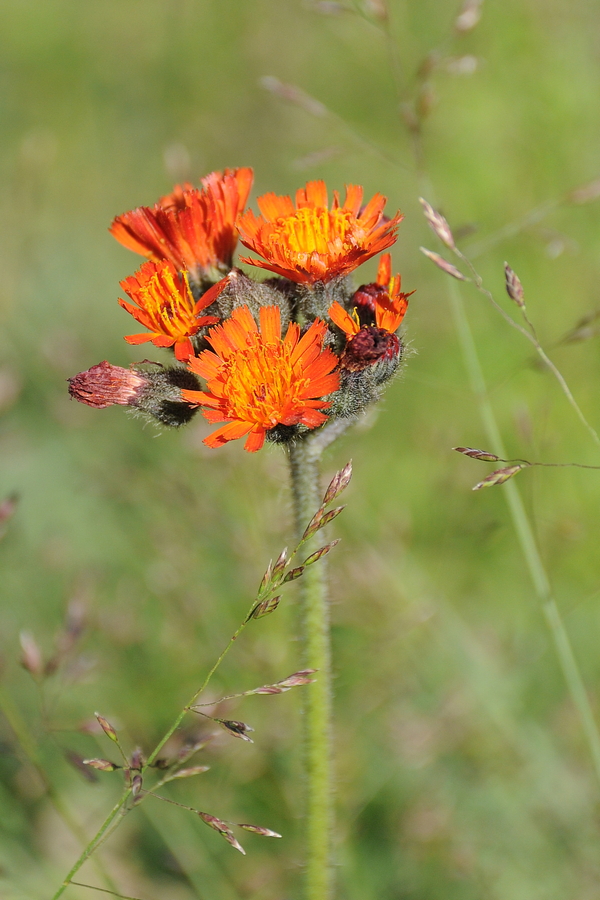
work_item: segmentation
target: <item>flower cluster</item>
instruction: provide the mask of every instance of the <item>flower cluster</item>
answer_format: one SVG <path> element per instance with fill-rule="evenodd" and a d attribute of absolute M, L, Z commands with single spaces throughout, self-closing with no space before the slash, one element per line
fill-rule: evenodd
<path fill-rule="evenodd" d="M 390 253 L 381 255 L 376 282 L 353 289 L 349 276 L 359 265 L 394 244 L 402 215 L 384 216 L 385 198 L 378 193 L 363 206 L 363 188 L 349 184 L 343 204 L 335 191 L 330 207 L 325 183 L 313 180 L 297 191 L 295 199 L 270 193 L 257 198 L 260 215 L 245 209 L 252 183 L 252 169 L 241 168 L 210 173 L 197 189 L 189 184 L 179 185 L 152 207 L 140 207 L 116 217 L 109 230 L 126 247 L 148 258 L 137 272 L 120 282 L 131 303 L 120 298 L 119 303 L 146 331 L 124 337 L 129 344 L 149 343 L 172 350 L 177 364 L 137 363 L 126 369 L 103 362 L 70 379 L 70 394 L 78 400 L 98 409 L 115 404 L 131 407 L 173 427 L 188 422 L 199 409 L 208 422 L 221 425 L 204 440 L 210 448 L 244 437 L 247 451 L 260 450 L 265 440 L 286 442 L 324 425 L 331 417 L 352 417 L 379 398 L 382 385 L 394 376 L 402 357 L 403 346 L 398 333 L 410 295 L 402 292 L 400 275 L 392 276 Z M 260 283 L 232 264 L 238 239 L 260 258 L 242 257 L 240 261 L 274 274 Z"/>

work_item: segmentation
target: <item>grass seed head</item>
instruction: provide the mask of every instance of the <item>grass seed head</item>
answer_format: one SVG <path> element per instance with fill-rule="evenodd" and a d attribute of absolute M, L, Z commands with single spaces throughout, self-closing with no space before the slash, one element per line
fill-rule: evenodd
<path fill-rule="evenodd" d="M 451 263 L 435 252 L 421 246 L 420 251 L 433 262 L 439 268 L 447 274 L 460 281 L 468 281 L 468 279 Z"/>
<path fill-rule="evenodd" d="M 450 249 L 455 250 L 456 246 L 452 232 L 448 223 L 444 216 L 438 212 L 423 198 L 419 198 L 426 219 L 431 228 L 438 238 Z"/>
<path fill-rule="evenodd" d="M 93 758 L 91 759 L 84 759 L 83 764 L 97 770 L 111 772 L 121 768 L 121 767 L 109 760 L 100 758 Z"/>
<path fill-rule="evenodd" d="M 525 466 L 521 465 L 516 465 L 502 468 L 493 472 L 472 488 L 474 491 L 493 486 L 503 484 L 519 472 Z"/>
<path fill-rule="evenodd" d="M 509 265 L 505 262 L 504 266 L 506 290 L 510 298 L 522 309 L 525 307 L 523 286 L 519 278 Z"/>

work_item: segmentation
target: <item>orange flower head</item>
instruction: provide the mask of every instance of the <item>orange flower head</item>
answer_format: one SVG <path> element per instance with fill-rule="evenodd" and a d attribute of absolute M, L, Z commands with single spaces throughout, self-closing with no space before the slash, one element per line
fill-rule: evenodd
<path fill-rule="evenodd" d="M 168 260 L 179 270 L 186 269 L 194 283 L 200 284 L 203 279 L 215 280 L 215 272 L 222 273 L 230 270 L 238 235 L 235 221 L 246 204 L 252 183 L 253 173 L 251 168 L 238 168 L 212 173 L 202 179 L 200 190 L 189 184 L 177 185 L 172 193 L 163 197 L 152 207 L 140 207 L 116 217 L 109 230 L 124 246 L 154 261 Z"/>
<path fill-rule="evenodd" d="M 326 282 L 336 277 L 346 275 L 377 253 L 391 246 L 397 238 L 397 227 L 403 217 L 399 212 L 390 220 L 382 214 L 387 199 L 378 193 L 362 209 L 363 187 L 347 185 L 345 201 L 341 205 L 338 193 L 334 192 L 333 204 L 329 210 L 327 189 L 323 181 L 313 181 L 297 191 L 295 206 L 289 196 L 279 196 L 269 192 L 257 200 L 261 215 L 257 217 L 250 209 L 239 217 L 238 226 L 242 243 L 264 259 L 241 258 L 243 262 L 269 270 L 297 283 Z"/>
<path fill-rule="evenodd" d="M 186 272 L 179 272 L 170 261 L 155 262 L 148 261 L 134 274 L 120 283 L 123 289 L 134 302 L 135 306 L 121 299 L 118 303 L 147 329 L 147 333 L 129 335 L 124 338 L 129 344 L 139 344 L 151 341 L 156 347 L 173 347 L 177 360 L 185 361 L 195 352 L 190 338 L 198 332 L 201 327 L 217 323 L 219 319 L 213 316 L 198 317 L 199 313 L 213 302 L 226 284 L 226 278 L 210 288 L 198 301 L 194 303 Z"/>
<path fill-rule="evenodd" d="M 336 325 L 350 338 L 357 334 L 362 325 L 374 325 L 378 328 L 389 333 L 395 333 L 403 320 L 408 304 L 408 298 L 415 292 L 405 293 L 401 292 L 401 275 L 391 276 L 391 254 L 384 254 L 379 262 L 377 281 L 361 287 L 355 294 L 352 301 L 356 305 L 351 315 L 336 300 L 329 310 L 329 315 Z"/>
<path fill-rule="evenodd" d="M 219 447 L 229 441 L 246 436 L 245 449 L 251 452 L 261 449 L 267 432 L 279 425 L 292 426 L 302 424 L 311 429 L 324 423 L 328 416 L 320 410 L 330 407 L 322 398 L 339 389 L 339 374 L 334 371 L 339 359 L 331 350 L 322 348 L 327 329 L 323 321 L 316 319 L 302 337 L 298 323 L 290 323 L 285 338 L 281 337 L 280 309 L 276 306 L 260 308 L 260 329 L 247 306 L 235 308 L 230 318 L 209 331 L 207 338 L 212 348 L 189 360 L 189 369 L 207 380 L 207 392 L 182 390 L 182 397 L 192 404 L 202 406 L 205 418 L 212 423 L 227 422 L 203 441 L 210 447 Z"/>

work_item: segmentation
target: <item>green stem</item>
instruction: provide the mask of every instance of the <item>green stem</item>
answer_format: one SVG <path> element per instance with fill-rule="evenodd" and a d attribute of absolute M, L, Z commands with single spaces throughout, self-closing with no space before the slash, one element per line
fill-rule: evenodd
<path fill-rule="evenodd" d="M 560 665 L 573 701 L 578 711 L 597 775 L 600 781 L 600 734 L 566 629 L 552 591 L 518 487 L 512 480 L 504 485 L 505 494 L 513 523 L 529 573 L 553 639 Z M 506 456 L 504 445 L 490 401 L 476 346 L 460 292 L 455 282 L 449 281 L 450 296 L 453 315 L 472 389 L 477 398 L 485 431 L 493 452 L 500 457 Z"/>
<path fill-rule="evenodd" d="M 246 619 L 238 628 L 208 673 L 200 687 L 197 689 L 187 704 L 178 715 L 168 730 L 150 755 L 142 771 L 144 772 L 147 768 L 153 764 L 163 747 L 179 727 L 191 707 L 199 696 L 203 693 L 211 679 L 238 637 L 247 625 L 249 619 Z"/>
<path fill-rule="evenodd" d="M 94 851 L 105 833 L 125 803 L 131 792 L 131 788 L 127 788 L 123 793 L 107 817 L 96 835 L 84 850 L 67 875 L 65 879 L 53 896 L 51 900 L 57 900 L 71 883 L 74 876 L 91 855 Z"/>
<path fill-rule="evenodd" d="M 304 694 L 304 727 L 306 782 L 305 834 L 306 850 L 305 881 L 304 900 L 327 900 L 332 896 L 333 886 L 332 854 L 331 849 L 333 825 L 332 784 L 332 705 L 329 607 L 326 589 L 326 570 L 322 560 L 318 565 L 309 566 L 300 580 L 303 628 L 304 654 L 303 666 L 319 670 L 317 679 Z M 321 504 L 320 473 L 321 445 L 309 438 L 290 444 L 289 458 L 296 525 L 299 539 L 306 524 Z M 319 537 L 312 537 L 305 546 L 307 556 L 319 547 Z"/>
<path fill-rule="evenodd" d="M 212 677 L 234 643 L 249 621 L 248 617 L 239 627 L 205 678 L 201 686 L 196 690 L 188 703 L 180 712 L 170 727 L 151 753 L 142 771 L 143 773 L 155 761 L 164 745 L 180 726 L 185 716 L 199 695 L 204 691 Z M 57 900 L 71 883 L 74 876 L 102 842 L 110 826 L 127 801 L 131 793 L 131 787 L 127 787 L 111 811 L 94 837 L 86 847 L 67 875 L 63 883 L 53 896 L 52 900 Z"/>

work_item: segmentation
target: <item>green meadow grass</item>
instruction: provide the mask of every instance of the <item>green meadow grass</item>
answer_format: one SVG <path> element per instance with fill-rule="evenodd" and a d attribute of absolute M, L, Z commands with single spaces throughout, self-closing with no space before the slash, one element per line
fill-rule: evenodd
<path fill-rule="evenodd" d="M 119 794 L 118 775 L 101 773 L 91 785 L 65 757 L 112 756 L 110 741 L 81 729 L 97 709 L 117 725 L 127 746 L 152 749 L 243 618 L 269 559 L 291 540 L 291 507 L 284 456 L 275 446 L 249 456 L 238 443 L 214 452 L 201 445 L 209 426 L 197 420 L 180 432 L 162 432 L 113 408 L 98 412 L 69 400 L 65 378 L 105 358 L 123 366 L 141 356 L 121 339 L 131 325 L 117 303 L 118 283 L 140 263 L 106 232 L 112 216 L 165 194 L 174 182 L 228 166 L 252 165 L 256 174 L 254 193 L 293 191 L 309 179 L 324 178 L 331 189 L 358 182 L 406 214 L 392 258 L 407 291 L 416 288 L 406 319 L 407 365 L 376 411 L 337 444 L 325 461 L 328 474 L 353 457 L 355 472 L 344 513 L 332 529 L 343 541 L 330 557 L 333 609 L 339 897 L 352 900 L 594 900 L 600 875 L 599 782 L 506 506 L 506 487 L 470 492 L 494 466 L 452 453 L 454 445 L 489 448 L 452 319 L 448 278 L 418 252 L 419 244 L 439 250 L 417 202 L 421 193 L 438 206 L 472 249 L 486 285 L 509 313 L 520 315 L 503 290 L 503 263 L 507 259 L 524 284 L 528 313 L 591 423 L 600 428 L 598 338 L 560 343 L 581 318 L 599 309 L 600 202 L 560 203 L 571 190 L 600 176 L 598 9 L 593 0 L 511 0 L 484 3 L 481 22 L 470 32 L 449 42 L 459 5 L 441 0 L 390 0 L 391 28 L 387 38 L 375 4 L 332 4 L 295 0 L 5 0 L 0 11 L 0 213 L 0 497 L 17 491 L 20 504 L 0 545 L 1 688 L 27 729 L 51 787 L 91 837 Z M 190 813 L 149 799 L 129 816 L 99 854 L 121 893 L 146 900 L 282 900 L 298 896 L 301 860 L 300 688 L 283 696 L 253 697 L 228 705 L 228 714 L 256 727 L 253 746 L 220 734 L 203 755 L 211 772 L 171 786 L 168 796 L 226 819 L 259 823 L 284 834 L 280 842 L 244 835 L 245 859 Z M 594 710 L 600 715 L 598 523 L 600 471 L 537 468 L 517 475 L 518 484 Z M 470 285 L 459 286 L 503 438 L 511 455 L 542 461 L 600 464 L 598 451 L 550 373 L 537 364 L 531 348 Z M 58 816 L 7 720 L 0 714 L 0 895 L 7 900 L 48 900 L 81 850 Z M 247 629 L 210 688 L 212 698 L 277 680 L 301 667 L 293 586 L 276 614 Z M 72 601 L 86 608 L 86 629 L 67 665 L 40 689 L 19 665 L 19 632 L 32 632 L 48 657 Z M 428 78 L 423 143 L 426 171 L 418 174 L 402 114 L 425 56 L 441 46 L 443 59 Z M 260 86 L 266 75 L 299 87 L 324 107 L 293 104 Z M 549 201 L 559 201 L 528 227 L 497 233 Z M 75 879 L 102 885 L 91 863 Z M 478 60 L 473 74 L 457 74 L 464 56 Z M 86 888 L 70 887 L 68 900 L 96 895 Z M 368 282 L 376 266 L 368 262 L 357 278 Z"/>

